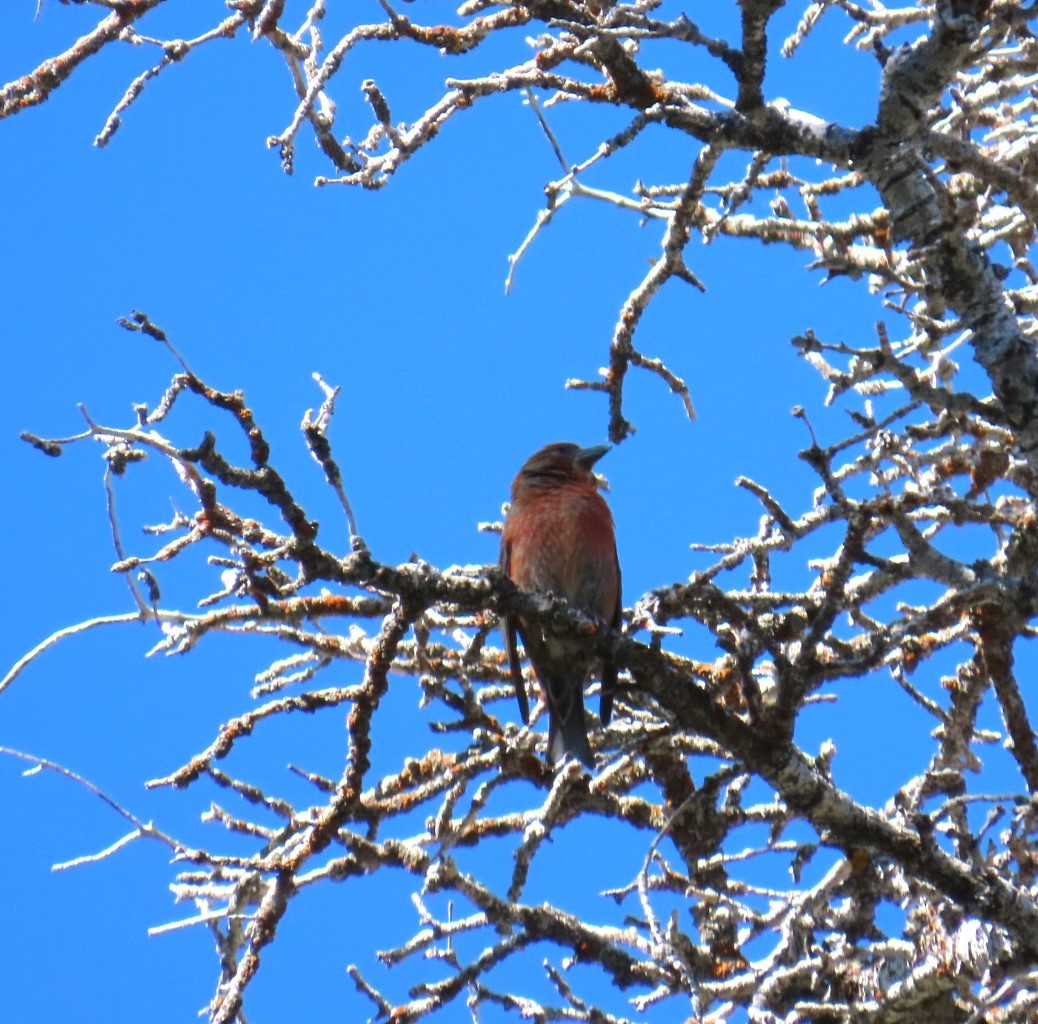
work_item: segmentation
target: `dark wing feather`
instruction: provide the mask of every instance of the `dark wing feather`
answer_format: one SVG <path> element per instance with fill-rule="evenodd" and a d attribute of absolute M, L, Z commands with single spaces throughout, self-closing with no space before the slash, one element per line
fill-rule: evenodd
<path fill-rule="evenodd" d="M 611 659 L 606 659 L 603 664 L 601 680 L 600 717 L 602 728 L 608 727 L 610 721 L 617 680 L 617 668 Z M 622 597 L 621 572 L 617 555 L 616 567 L 617 587 L 616 601 L 613 615 L 608 627 L 614 631 L 619 631 L 622 617 Z"/>
<path fill-rule="evenodd" d="M 527 694 L 517 647 L 517 624 L 516 617 L 512 615 L 506 615 L 503 620 L 502 629 L 506 647 L 511 677 L 514 686 L 522 720 L 524 724 L 529 724 L 529 706 Z M 500 566 L 505 574 L 509 575 L 511 546 L 507 544 L 503 544 L 501 549 Z"/>
<path fill-rule="evenodd" d="M 517 648 L 517 626 L 514 616 L 506 616 L 503 626 L 511 675 L 519 706 L 521 717 L 524 724 L 529 724 L 529 707 L 525 684 Z"/>

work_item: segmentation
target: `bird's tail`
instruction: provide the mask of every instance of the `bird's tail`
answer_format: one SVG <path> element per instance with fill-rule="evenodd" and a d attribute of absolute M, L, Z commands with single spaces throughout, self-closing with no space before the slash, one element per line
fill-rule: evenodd
<path fill-rule="evenodd" d="M 557 766 L 568 756 L 573 756 L 593 770 L 595 766 L 595 759 L 588 740 L 583 701 L 579 699 L 567 701 L 569 706 L 557 707 L 549 706 L 549 757 L 552 763 Z"/>

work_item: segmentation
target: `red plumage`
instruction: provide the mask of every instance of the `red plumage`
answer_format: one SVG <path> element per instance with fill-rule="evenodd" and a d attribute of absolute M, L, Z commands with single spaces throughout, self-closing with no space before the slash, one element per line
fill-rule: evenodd
<path fill-rule="evenodd" d="M 502 569 L 521 589 L 562 596 L 575 608 L 616 630 L 621 618 L 621 581 L 612 516 L 596 485 L 592 467 L 608 450 L 608 446 L 583 448 L 571 443 L 554 443 L 538 451 L 521 468 L 512 485 L 511 506 L 504 524 L 500 561 Z M 540 683 L 549 712 L 549 757 L 556 764 L 569 754 L 594 768 L 594 758 L 588 741 L 583 700 L 583 688 L 593 664 L 577 641 L 546 634 L 541 627 L 510 615 L 503 622 L 510 667 L 524 723 L 530 718 L 516 643 L 518 633 Z M 609 723 L 616 680 L 616 666 L 607 660 L 603 665 L 600 715 L 603 726 Z"/>

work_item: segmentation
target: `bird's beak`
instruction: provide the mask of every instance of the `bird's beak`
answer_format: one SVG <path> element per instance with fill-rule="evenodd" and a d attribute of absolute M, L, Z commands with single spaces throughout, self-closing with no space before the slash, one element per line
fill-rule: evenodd
<path fill-rule="evenodd" d="M 595 463 L 610 451 L 611 445 L 601 445 L 583 448 L 577 451 L 574 456 L 574 464 L 581 469 L 590 472 Z"/>

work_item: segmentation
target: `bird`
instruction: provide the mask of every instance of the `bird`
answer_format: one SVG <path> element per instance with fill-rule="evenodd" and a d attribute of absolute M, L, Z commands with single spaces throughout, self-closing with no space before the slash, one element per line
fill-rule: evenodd
<path fill-rule="evenodd" d="M 571 442 L 555 442 L 540 449 L 525 462 L 512 482 L 510 506 L 502 530 L 500 569 L 521 589 L 563 597 L 575 609 L 617 630 L 621 619 L 621 575 L 611 512 L 598 487 L 592 467 L 611 449 L 608 445 L 583 447 Z M 594 661 L 577 638 L 555 636 L 541 626 L 515 615 L 506 615 L 503 626 L 510 671 L 524 725 L 529 723 L 529 708 L 517 647 L 519 637 L 541 686 L 549 716 L 548 758 L 557 766 L 571 755 L 593 770 L 595 762 L 587 734 L 583 690 Z M 616 685 L 617 668 L 608 658 L 602 666 L 600 716 L 603 727 L 609 724 Z"/>

